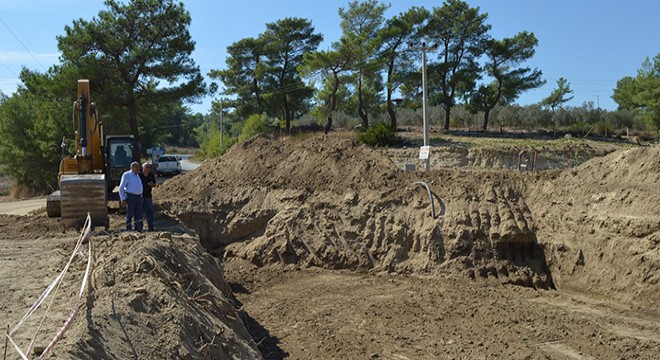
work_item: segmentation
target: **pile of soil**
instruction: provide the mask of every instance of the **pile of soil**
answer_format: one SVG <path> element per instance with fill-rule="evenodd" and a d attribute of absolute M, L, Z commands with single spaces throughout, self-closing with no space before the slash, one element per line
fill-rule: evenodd
<path fill-rule="evenodd" d="M 616 297 L 621 300 L 653 305 L 658 297 L 660 193 L 656 188 L 660 178 L 659 147 L 622 150 L 601 158 L 595 158 L 574 169 L 521 174 L 509 171 L 444 169 L 423 173 L 404 173 L 383 153 L 341 136 L 318 137 L 301 140 L 285 140 L 257 137 L 235 147 L 220 159 L 205 163 L 200 169 L 169 181 L 156 192 L 164 208 L 198 233 L 205 247 L 225 259 L 242 258 L 258 266 L 277 264 L 377 272 L 459 274 L 474 278 L 496 278 L 501 282 L 544 288 L 562 286 Z M 438 213 L 432 217 L 429 198 L 424 189 L 414 183 L 421 180 L 429 184 Z"/>
<path fill-rule="evenodd" d="M 537 236 L 540 243 L 544 244 L 549 266 L 556 284 L 562 288 L 597 293 L 620 301 L 640 303 L 658 309 L 660 290 L 660 146 L 622 150 L 601 158 L 594 159 L 573 170 L 544 174 L 533 181 L 526 196 L 538 227 Z"/>
<path fill-rule="evenodd" d="M 480 172 L 448 171 L 417 174 L 403 173 L 386 155 L 342 136 L 318 137 L 301 140 L 274 140 L 264 137 L 256 137 L 233 148 L 220 159 L 208 162 L 196 171 L 172 179 L 154 192 L 162 207 L 198 233 L 205 248 L 226 258 L 239 257 L 257 265 L 284 264 L 364 271 L 410 273 L 461 273 L 471 277 L 494 277 L 502 282 L 541 287 L 552 287 L 553 283 L 546 266 L 543 251 L 538 245 L 528 206 L 522 196 L 520 176 L 500 171 Z M 425 179 L 432 191 L 437 213 L 433 217 L 428 194 L 416 182 Z"/>
<path fill-rule="evenodd" d="M 186 359 L 335 358 L 654 358 L 660 338 L 658 303 L 660 296 L 660 147 L 624 150 L 592 160 L 572 170 L 520 174 L 501 170 L 439 170 L 426 173 L 404 173 L 384 154 L 339 135 L 295 140 L 274 140 L 259 136 L 236 146 L 220 159 L 206 163 L 196 171 L 173 178 L 153 192 L 161 207 L 195 231 L 190 231 L 159 210 L 154 233 L 94 232 L 95 260 L 90 295 L 53 356 L 57 358 L 181 358 Z M 0 308 L 8 324 L 15 324 L 65 264 L 79 235 L 40 211 L 24 216 L 0 215 Z M 76 261 L 60 289 L 31 356 L 39 353 L 69 314 L 84 271 L 83 261 Z M 25 348 L 38 324 L 39 316 L 32 318 L 14 338 Z M 122 228 L 123 217 L 111 214 L 111 229 Z M 417 181 L 426 182 L 433 193 L 434 213 L 427 192 Z"/>
<path fill-rule="evenodd" d="M 182 231 L 149 233 L 107 232 L 96 231 L 91 238 L 94 247 L 95 261 L 89 294 L 66 335 L 55 348 L 53 357 L 65 359 L 108 358 L 255 359 L 262 357 L 243 323 L 230 289 L 216 260 L 200 245 L 197 236 Z M 4 299 L 2 309 L 8 323 L 14 326 L 68 260 L 78 235 L 74 230 L 63 231 L 58 219 L 48 219 L 45 214 L 34 214 L 30 216 L 0 216 L 0 256 L 4 262 L 0 279 L 0 297 Z M 44 322 L 43 330 L 36 339 L 33 355 L 40 354 L 71 311 L 85 270 L 85 261 L 78 257 L 67 274 L 59 290 Z M 49 299 L 14 338 L 25 351 L 37 327 Z M 119 227 L 123 218 L 114 215 L 111 219 L 113 228 Z"/>

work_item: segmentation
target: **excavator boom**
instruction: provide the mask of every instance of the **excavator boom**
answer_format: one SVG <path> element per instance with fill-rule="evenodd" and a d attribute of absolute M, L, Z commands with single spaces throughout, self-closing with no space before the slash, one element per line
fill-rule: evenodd
<path fill-rule="evenodd" d="M 93 226 L 109 226 L 108 209 L 107 181 L 105 171 L 105 160 L 103 154 L 102 144 L 103 134 L 102 125 L 99 121 L 95 106 L 91 99 L 89 80 L 78 80 L 78 95 L 74 107 L 74 119 L 76 123 L 76 154 L 71 157 L 65 157 L 60 164 L 58 178 L 61 190 L 52 194 L 47 198 L 47 214 L 52 217 L 61 216 L 63 224 L 67 227 L 78 227 L 83 226 L 87 213 L 91 214 Z"/>

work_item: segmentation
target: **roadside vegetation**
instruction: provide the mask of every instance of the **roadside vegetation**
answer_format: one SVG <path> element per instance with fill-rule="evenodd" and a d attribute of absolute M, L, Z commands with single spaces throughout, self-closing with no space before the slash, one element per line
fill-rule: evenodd
<path fill-rule="evenodd" d="M 13 181 L 9 176 L 3 175 L 0 174 L 0 197 L 5 197 L 9 195 L 11 190 L 13 186 Z"/>

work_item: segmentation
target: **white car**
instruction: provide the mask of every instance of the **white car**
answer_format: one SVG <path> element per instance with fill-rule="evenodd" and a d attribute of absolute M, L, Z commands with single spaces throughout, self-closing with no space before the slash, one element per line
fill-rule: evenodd
<path fill-rule="evenodd" d="M 175 155 L 171 155 L 166 154 L 159 156 L 155 164 L 156 176 L 172 175 L 181 174 L 181 166 L 180 159 Z"/>

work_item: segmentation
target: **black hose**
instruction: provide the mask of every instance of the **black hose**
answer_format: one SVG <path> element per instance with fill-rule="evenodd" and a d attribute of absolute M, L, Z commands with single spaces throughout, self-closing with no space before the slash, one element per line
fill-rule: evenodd
<path fill-rule="evenodd" d="M 81 147 L 86 148 L 87 146 L 87 137 L 86 139 L 87 131 L 86 117 L 87 107 L 87 99 L 83 96 L 81 96 L 80 101 L 81 105 L 80 118 L 79 116 L 80 128 L 80 143 Z"/>

